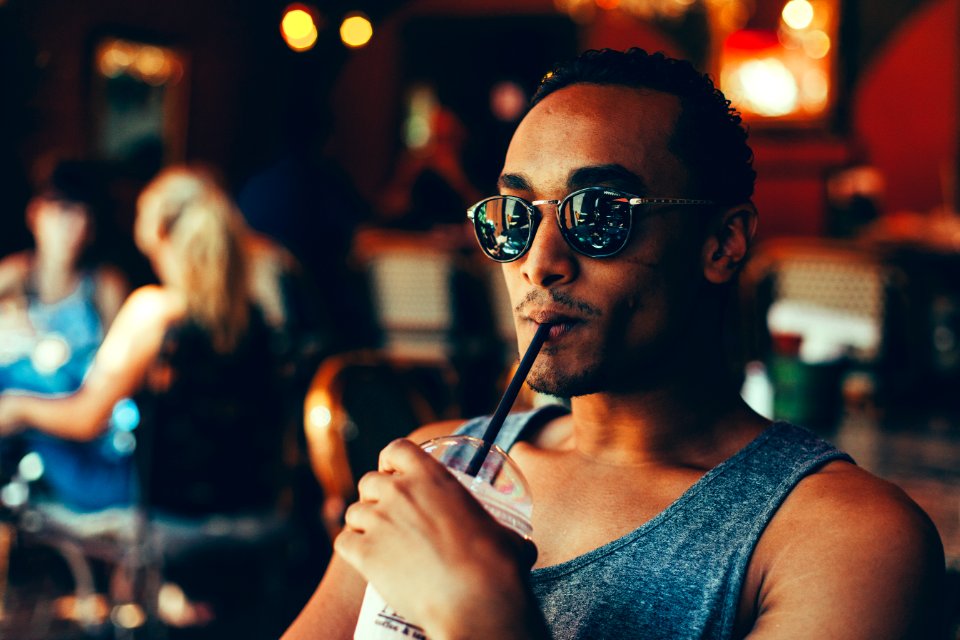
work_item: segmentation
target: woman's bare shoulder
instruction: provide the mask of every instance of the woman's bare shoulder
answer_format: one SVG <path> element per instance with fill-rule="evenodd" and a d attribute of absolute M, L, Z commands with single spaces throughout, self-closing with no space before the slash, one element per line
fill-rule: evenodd
<path fill-rule="evenodd" d="M 22 288 L 29 275 L 33 259 L 31 251 L 22 251 L 6 256 L 0 260 L 0 295 L 5 295 L 11 293 L 13 289 Z"/>
<path fill-rule="evenodd" d="M 166 325 L 182 317 L 185 313 L 185 305 L 180 297 L 161 285 L 146 285 L 138 288 L 126 299 L 116 321 L 125 324 L 132 323 L 142 325 L 157 324 Z"/>

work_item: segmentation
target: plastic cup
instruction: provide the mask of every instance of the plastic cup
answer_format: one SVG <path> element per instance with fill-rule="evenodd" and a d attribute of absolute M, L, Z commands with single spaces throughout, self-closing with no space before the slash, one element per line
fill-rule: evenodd
<path fill-rule="evenodd" d="M 466 436 L 444 436 L 424 442 L 420 447 L 445 465 L 497 521 L 524 537 L 529 538 L 531 533 L 532 502 L 528 484 L 517 466 L 499 446 L 491 446 L 477 475 L 472 476 L 466 473 L 475 454 L 485 446 L 482 439 Z M 373 587 L 368 584 L 353 640 L 378 640 L 413 639 L 424 640 L 426 636 L 422 628 L 414 622 L 407 620 L 386 603 Z"/>

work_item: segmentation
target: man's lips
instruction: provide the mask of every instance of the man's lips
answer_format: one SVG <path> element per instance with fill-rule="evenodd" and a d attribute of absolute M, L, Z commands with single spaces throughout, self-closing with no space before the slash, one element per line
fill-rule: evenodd
<path fill-rule="evenodd" d="M 556 340 L 584 321 L 580 318 L 576 317 L 554 312 L 546 311 L 538 311 L 528 314 L 527 318 L 531 321 L 539 325 L 547 324 L 551 326 L 549 337 L 550 340 Z"/>

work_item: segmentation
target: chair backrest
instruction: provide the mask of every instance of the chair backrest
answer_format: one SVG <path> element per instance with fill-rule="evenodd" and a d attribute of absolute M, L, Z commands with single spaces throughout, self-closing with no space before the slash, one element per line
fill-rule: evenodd
<path fill-rule="evenodd" d="M 824 329 L 839 334 L 837 340 L 847 341 L 850 355 L 863 363 L 876 363 L 883 355 L 885 334 L 887 327 L 890 291 L 897 277 L 896 270 L 874 253 L 849 243 L 819 239 L 773 240 L 759 246 L 744 269 L 740 282 L 744 340 L 748 358 L 762 358 L 770 349 L 768 329 L 769 325 L 780 325 L 786 333 L 800 333 Z"/>
<path fill-rule="evenodd" d="M 341 508 L 353 500 L 357 480 L 366 472 L 376 469 L 380 450 L 394 439 L 405 436 L 418 427 L 438 419 L 455 415 L 457 410 L 453 402 L 456 377 L 450 366 L 430 361 L 411 360 L 374 349 L 331 356 L 322 363 L 312 381 L 304 405 L 304 425 L 312 468 L 323 488 L 326 502 L 339 502 Z"/>
<path fill-rule="evenodd" d="M 453 253 L 440 249 L 427 235 L 395 232 L 373 232 L 360 235 L 352 256 L 368 276 L 373 306 L 384 337 L 384 348 L 398 356 L 439 360 L 447 359 L 450 352 L 449 335 L 454 323 L 451 283 L 455 269 Z"/>

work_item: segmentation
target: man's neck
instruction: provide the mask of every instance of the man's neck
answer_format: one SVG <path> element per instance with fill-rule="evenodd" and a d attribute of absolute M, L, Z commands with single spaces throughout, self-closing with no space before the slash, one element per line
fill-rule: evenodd
<path fill-rule="evenodd" d="M 655 387 L 625 392 L 606 392 L 573 398 L 571 418 L 556 440 L 558 448 L 572 450 L 594 461 L 617 465 L 654 464 L 704 466 L 709 468 L 730 456 L 751 440 L 766 426 L 767 422 L 753 412 L 742 402 L 733 385 L 720 367 L 703 367 L 698 369 L 697 380 L 667 380 Z"/>

